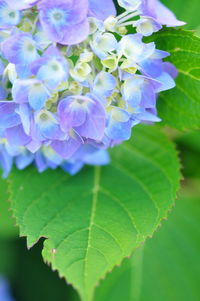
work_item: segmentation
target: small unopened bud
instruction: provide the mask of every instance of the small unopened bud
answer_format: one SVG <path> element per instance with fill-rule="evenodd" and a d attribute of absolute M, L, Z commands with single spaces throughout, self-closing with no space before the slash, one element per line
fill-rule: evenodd
<path fill-rule="evenodd" d="M 113 55 L 112 56 L 108 56 L 108 57 L 101 61 L 104 67 L 108 68 L 112 70 L 115 70 L 118 66 L 118 60 L 117 56 Z"/>
<path fill-rule="evenodd" d="M 124 25 L 123 27 L 119 27 L 117 28 L 117 32 L 121 35 L 126 35 L 128 31 L 126 27 Z"/>
<path fill-rule="evenodd" d="M 117 23 L 117 19 L 113 16 L 111 16 L 107 18 L 104 22 L 105 29 L 112 32 L 115 32 Z"/>
<path fill-rule="evenodd" d="M 84 51 L 80 56 L 80 62 L 87 63 L 92 61 L 94 56 L 94 54 L 93 53 L 88 51 Z"/>
<path fill-rule="evenodd" d="M 80 62 L 76 64 L 75 68 L 70 71 L 71 76 L 76 80 L 81 82 L 85 80 L 86 80 L 87 76 L 91 73 L 91 68 L 89 64 L 84 62 Z"/>

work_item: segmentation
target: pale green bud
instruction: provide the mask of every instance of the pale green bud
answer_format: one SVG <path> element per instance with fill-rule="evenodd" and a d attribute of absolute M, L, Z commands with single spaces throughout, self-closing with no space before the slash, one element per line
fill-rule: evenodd
<path fill-rule="evenodd" d="M 59 99 L 59 95 L 57 92 L 53 94 L 52 97 L 47 100 L 45 106 L 47 110 L 52 110 L 52 108 L 53 108 L 56 103 L 57 105 L 58 97 Z"/>
<path fill-rule="evenodd" d="M 117 32 L 121 35 L 126 35 L 128 32 L 127 28 L 124 26 L 120 27 L 117 27 Z"/>
<path fill-rule="evenodd" d="M 87 79 L 88 75 L 90 74 L 92 70 L 89 64 L 87 63 L 82 62 L 78 62 L 75 67 L 74 69 L 70 70 L 70 75 L 76 80 L 81 82 Z"/>
<path fill-rule="evenodd" d="M 107 57 L 103 60 L 101 62 L 104 67 L 109 68 L 109 69 L 114 71 L 118 66 L 118 60 L 117 56 L 113 55 L 111 55 Z"/>
<path fill-rule="evenodd" d="M 82 90 L 82 86 L 77 82 L 76 81 L 72 81 L 71 83 L 70 81 L 69 88 L 70 93 L 77 95 L 81 94 Z"/>
<path fill-rule="evenodd" d="M 134 64 L 132 60 L 128 59 L 124 59 L 121 65 L 120 66 L 120 67 L 122 70 L 131 74 L 135 74 L 138 68 L 138 67 L 135 63 Z"/>
<path fill-rule="evenodd" d="M 80 57 L 79 61 L 85 63 L 91 62 L 93 60 L 94 54 L 92 52 L 85 50 L 80 56 Z"/>
<path fill-rule="evenodd" d="M 14 64 L 10 63 L 6 66 L 6 67 L 4 71 L 3 77 L 6 78 L 8 78 L 11 83 L 13 83 L 17 78 L 17 74 L 16 69 Z"/>
<path fill-rule="evenodd" d="M 107 18 L 104 22 L 105 29 L 112 32 L 115 32 L 117 23 L 119 21 L 115 18 L 117 17 L 111 16 Z"/>

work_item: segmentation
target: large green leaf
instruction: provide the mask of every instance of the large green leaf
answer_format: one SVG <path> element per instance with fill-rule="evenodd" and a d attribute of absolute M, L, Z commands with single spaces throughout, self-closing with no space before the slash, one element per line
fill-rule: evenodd
<path fill-rule="evenodd" d="M 164 224 L 159 232 L 155 234 L 151 240 L 148 240 L 142 249 L 138 250 L 131 260 L 125 260 L 120 268 L 117 268 L 101 283 L 96 292 L 95 301 L 114 301 L 118 300 L 135 301 L 196 301 L 200 300 L 199 280 L 200 270 L 200 260 L 199 256 L 200 252 L 200 231 L 199 227 L 200 211 L 200 182 L 198 181 L 185 189 L 175 208 L 169 218 Z"/>
<path fill-rule="evenodd" d="M 179 74 L 176 80 L 176 88 L 160 94 L 158 105 L 159 116 L 162 118 L 164 123 L 181 130 L 189 128 L 190 129 L 195 129 L 200 128 L 200 38 L 196 37 L 193 33 L 189 31 L 170 29 L 165 29 L 154 35 L 151 39 L 156 42 L 157 48 L 170 52 L 170 56 L 168 60 L 176 66 L 179 72 Z"/>
<path fill-rule="evenodd" d="M 159 130 L 152 126 L 139 126 L 134 131 L 132 140 L 112 150 L 112 161 L 110 165 L 105 167 L 87 168 L 74 177 L 70 177 L 59 170 L 46 172 L 40 175 L 33 167 L 23 172 L 14 171 L 10 178 L 10 185 L 12 208 L 20 229 L 20 234 L 27 237 L 29 247 L 36 243 L 40 237 L 46 237 L 43 253 L 43 258 L 78 290 L 83 300 L 92 301 L 93 292 L 100 279 L 116 265 L 120 264 L 123 258 L 129 256 L 147 237 L 151 236 L 160 223 L 162 219 L 167 217 L 168 210 L 173 206 L 180 177 L 176 151 L 171 143 Z"/>

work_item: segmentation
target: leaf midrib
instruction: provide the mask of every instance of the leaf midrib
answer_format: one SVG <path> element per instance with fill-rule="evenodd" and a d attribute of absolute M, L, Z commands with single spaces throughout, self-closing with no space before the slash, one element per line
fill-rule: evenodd
<path fill-rule="evenodd" d="M 98 199 L 98 194 L 100 190 L 100 182 L 101 166 L 96 166 L 94 169 L 94 186 L 93 191 L 92 204 L 90 220 L 88 230 L 88 240 L 87 244 L 85 257 L 84 264 L 84 281 L 85 289 L 87 286 L 86 282 L 87 280 L 88 275 L 87 272 L 88 257 L 89 249 L 93 246 L 91 245 L 92 235 L 92 228 L 94 225 L 94 221 Z"/>

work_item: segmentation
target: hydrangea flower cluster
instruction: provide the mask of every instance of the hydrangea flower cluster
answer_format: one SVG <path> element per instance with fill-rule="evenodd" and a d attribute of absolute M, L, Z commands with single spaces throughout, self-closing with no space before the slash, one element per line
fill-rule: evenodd
<path fill-rule="evenodd" d="M 117 15 L 113 0 L 0 0 L 0 165 L 3 170 L 3 178 L 8 175 L 14 162 L 18 169 L 23 169 L 34 162 L 40 173 L 48 168 L 56 169 L 59 165 L 70 174 L 74 174 L 81 169 L 84 164 L 104 165 L 109 162 L 108 148 L 131 138 L 131 128 L 140 123 L 149 123 L 161 121 L 156 112 L 156 99 L 159 92 L 173 88 L 175 84 L 173 79 L 177 73 L 175 67 L 162 60 L 170 54 L 157 49 L 155 43 L 144 43 L 143 37 L 158 31 L 164 26 L 179 26 L 185 23 L 177 20 L 173 13 L 157 0 L 118 0 L 118 4 L 123 8 L 123 13 Z"/>

